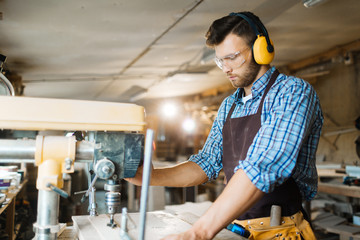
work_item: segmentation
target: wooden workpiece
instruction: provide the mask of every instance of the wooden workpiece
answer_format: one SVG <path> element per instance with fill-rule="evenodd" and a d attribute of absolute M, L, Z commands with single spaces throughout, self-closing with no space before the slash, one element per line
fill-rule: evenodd
<path fill-rule="evenodd" d="M 168 235 L 184 232 L 192 226 L 192 222 L 199 217 L 190 213 L 185 213 L 182 215 L 174 215 L 165 211 L 156 211 L 147 213 L 146 222 L 145 239 L 156 240 L 160 239 Z M 121 240 L 120 236 L 121 214 L 115 214 L 115 221 L 119 227 L 111 228 L 106 225 L 109 223 L 109 216 L 105 214 L 97 216 L 73 216 L 74 227 L 77 232 L 78 238 L 80 240 L 106 240 L 110 239 L 115 240 Z M 139 232 L 137 226 L 139 222 L 140 214 L 138 213 L 129 213 L 128 228 L 128 233 L 131 238 L 135 240 L 138 239 Z M 245 239 L 240 236 L 225 229 L 224 229 L 213 239 L 216 240 Z"/>
<path fill-rule="evenodd" d="M 183 207 L 184 212 L 178 212 L 172 209 L 160 211 L 148 212 L 146 216 L 146 221 L 145 240 L 158 240 L 168 235 L 184 232 L 192 226 L 192 224 L 200 217 L 193 213 L 187 212 L 189 204 L 179 205 Z M 119 227 L 111 228 L 106 225 L 109 223 L 109 216 L 105 214 L 97 216 L 72 216 L 74 227 L 77 232 L 79 240 L 121 240 L 120 236 L 121 214 L 115 214 L 115 221 Z M 133 240 L 138 239 L 139 232 L 137 226 L 139 222 L 140 214 L 138 213 L 129 213 L 128 226 L 128 233 Z M 216 240 L 227 240 L 246 239 L 228 230 L 224 229 L 213 239 Z M 203 208 L 200 203 L 196 213 Z M 196 203 L 189 206 L 192 207 L 197 207 Z"/>

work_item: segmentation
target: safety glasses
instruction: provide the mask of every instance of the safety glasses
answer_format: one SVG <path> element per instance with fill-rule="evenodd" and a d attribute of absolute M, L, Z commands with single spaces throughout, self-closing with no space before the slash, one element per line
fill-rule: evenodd
<path fill-rule="evenodd" d="M 228 67 L 233 69 L 236 68 L 240 67 L 245 61 L 245 59 L 242 53 L 243 51 L 238 51 L 234 53 L 233 53 L 221 58 L 215 57 L 214 61 L 220 69 L 224 69 L 222 68 L 226 65 Z"/>

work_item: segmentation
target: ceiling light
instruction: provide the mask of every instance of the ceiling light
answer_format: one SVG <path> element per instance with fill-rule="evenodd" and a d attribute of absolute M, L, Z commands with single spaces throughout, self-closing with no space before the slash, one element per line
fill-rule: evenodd
<path fill-rule="evenodd" d="M 190 133 L 194 132 L 196 125 L 195 126 L 195 121 L 192 119 L 188 118 L 187 120 L 186 118 L 182 125 L 183 129 L 188 133 Z"/>
<path fill-rule="evenodd" d="M 172 118 L 176 116 L 177 112 L 177 106 L 173 103 L 165 103 L 162 108 L 162 113 L 165 117 L 170 118 Z"/>

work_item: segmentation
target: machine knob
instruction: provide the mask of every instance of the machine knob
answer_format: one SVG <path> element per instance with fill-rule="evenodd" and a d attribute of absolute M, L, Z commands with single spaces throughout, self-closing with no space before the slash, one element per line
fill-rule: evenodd
<path fill-rule="evenodd" d="M 97 176 L 102 179 L 108 179 L 112 177 L 115 171 L 115 167 L 114 163 L 110 160 L 106 158 L 99 160 L 96 164 L 94 169 Z"/>

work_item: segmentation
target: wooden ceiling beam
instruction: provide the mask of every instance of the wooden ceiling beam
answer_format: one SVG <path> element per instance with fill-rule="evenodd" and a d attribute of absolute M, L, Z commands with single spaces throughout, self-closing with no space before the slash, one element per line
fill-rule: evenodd
<path fill-rule="evenodd" d="M 287 70 L 291 73 L 295 72 L 298 70 L 306 67 L 312 65 L 325 61 L 331 60 L 333 57 L 345 55 L 346 53 L 351 51 L 360 50 L 360 39 L 358 39 L 354 41 L 347 44 L 342 45 L 334 47 L 334 48 L 327 51 L 308 58 L 289 64 L 286 66 Z"/>

